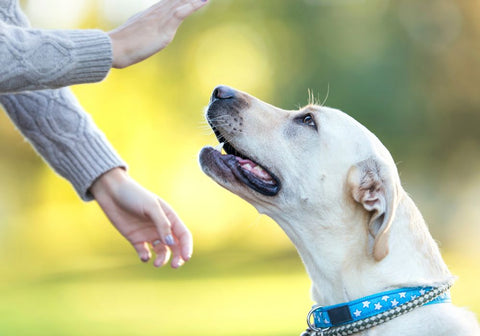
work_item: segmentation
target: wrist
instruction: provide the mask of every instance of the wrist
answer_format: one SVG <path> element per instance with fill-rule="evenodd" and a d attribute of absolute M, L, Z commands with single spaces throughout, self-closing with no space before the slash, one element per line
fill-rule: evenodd
<path fill-rule="evenodd" d="M 117 31 L 115 30 L 113 31 L 108 32 L 108 36 L 110 37 L 112 49 L 112 67 L 114 68 L 121 69 L 127 67 L 127 64 L 123 61 L 123 57 L 121 56 L 125 53 L 122 51 L 122 44 L 121 39 L 118 35 Z"/>
<path fill-rule="evenodd" d="M 103 195 L 108 194 L 112 192 L 114 187 L 119 185 L 122 182 L 128 179 L 128 175 L 124 168 L 116 167 L 106 172 L 99 177 L 91 186 L 90 191 L 96 200 Z"/>

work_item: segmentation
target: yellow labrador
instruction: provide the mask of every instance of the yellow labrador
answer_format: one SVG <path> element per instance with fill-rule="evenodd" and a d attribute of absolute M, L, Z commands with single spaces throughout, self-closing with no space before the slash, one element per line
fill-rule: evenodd
<path fill-rule="evenodd" d="M 338 110 L 322 106 L 310 105 L 295 111 L 279 109 L 245 93 L 221 85 L 214 90 L 205 116 L 223 147 L 224 153 L 218 148 L 204 147 L 199 158 L 203 171 L 217 183 L 251 203 L 261 213 L 267 214 L 279 224 L 297 248 L 312 282 L 312 299 L 317 303 L 328 308 L 314 307 L 309 316 L 310 330 L 304 335 L 423 336 L 469 336 L 480 335 L 478 324 L 473 314 L 448 302 L 447 290 L 452 281 L 452 277 L 416 206 L 401 186 L 396 166 L 389 152 L 374 134 L 352 118 Z M 427 304 L 432 298 L 441 301 L 437 304 Z M 420 291 L 415 296 L 409 289 Z M 382 306 L 380 319 L 376 314 Z"/>

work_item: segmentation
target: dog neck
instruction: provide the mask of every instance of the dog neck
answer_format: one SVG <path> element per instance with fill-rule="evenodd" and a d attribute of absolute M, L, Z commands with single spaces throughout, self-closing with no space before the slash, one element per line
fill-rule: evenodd
<path fill-rule="evenodd" d="M 332 305 L 390 289 L 409 286 L 432 285 L 451 279 L 451 275 L 440 254 L 438 247 L 431 236 L 419 211 L 411 199 L 403 192 L 391 230 L 389 241 L 389 252 L 385 258 L 380 261 L 375 261 L 371 254 L 371 239 L 367 230 L 368 215 L 359 208 L 348 204 L 343 209 L 350 209 L 342 214 L 324 213 L 304 213 L 298 214 L 282 211 L 280 216 L 271 216 L 285 231 L 296 247 L 312 281 L 312 299 L 317 303 L 323 305 Z"/>

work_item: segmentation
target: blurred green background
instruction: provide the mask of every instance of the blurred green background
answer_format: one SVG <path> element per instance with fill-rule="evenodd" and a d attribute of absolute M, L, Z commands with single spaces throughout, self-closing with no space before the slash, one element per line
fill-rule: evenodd
<path fill-rule="evenodd" d="M 132 177 L 171 203 L 195 235 L 195 257 L 180 270 L 158 269 L 139 263 L 133 250 L 111 227 L 95 203 L 82 203 L 67 182 L 55 175 L 25 142 L 2 112 L 0 120 L 0 335 L 278 335 L 298 335 L 305 326 L 304 318 L 309 308 L 309 280 L 294 249 L 275 223 L 204 176 L 197 165 L 197 153 L 203 145 L 217 143 L 202 118 L 211 90 L 218 84 L 228 84 L 280 107 L 294 109 L 307 103 L 309 88 L 321 102 L 328 95 L 326 104 L 344 110 L 372 130 L 391 151 L 398 164 L 404 186 L 421 210 L 450 267 L 459 278 L 453 290 L 454 302 L 480 313 L 480 292 L 475 282 L 480 276 L 480 208 L 478 204 L 480 189 L 480 1 L 427 0 L 210 0 L 211 4 L 184 22 L 171 46 L 149 60 L 125 70 L 113 70 L 103 83 L 77 86 L 72 89 L 129 165 Z M 30 0 L 21 2 L 34 26 L 48 28 L 90 28 L 111 29 L 154 1 L 108 0 Z"/>

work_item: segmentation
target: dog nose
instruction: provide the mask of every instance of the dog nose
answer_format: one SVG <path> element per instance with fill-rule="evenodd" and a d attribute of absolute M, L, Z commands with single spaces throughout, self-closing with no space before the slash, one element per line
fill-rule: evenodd
<path fill-rule="evenodd" d="M 211 98 L 211 102 L 212 102 L 219 99 L 225 99 L 234 98 L 235 94 L 235 90 L 227 86 L 220 85 L 222 86 L 217 86 L 213 91 Z"/>

